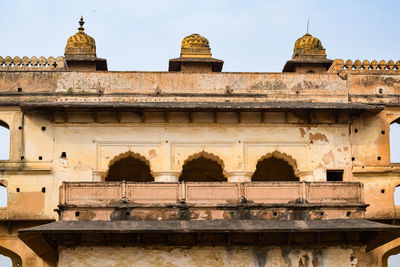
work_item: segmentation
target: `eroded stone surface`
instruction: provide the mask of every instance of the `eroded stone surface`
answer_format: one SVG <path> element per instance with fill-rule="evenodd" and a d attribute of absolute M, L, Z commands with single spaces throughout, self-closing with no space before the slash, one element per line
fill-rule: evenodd
<path fill-rule="evenodd" d="M 227 267 L 233 266 L 244 267 L 312 267 L 367 267 L 358 258 L 353 256 L 355 250 L 359 252 L 357 256 L 365 257 L 365 251 L 361 248 L 357 247 L 347 248 L 334 247 L 317 249 L 283 248 L 259 248 L 255 249 L 246 247 L 228 249 L 219 247 L 189 248 L 116 248 L 77 247 L 73 249 L 60 249 L 59 267 L 86 266 L 123 267 L 146 266 L 150 267 L 155 266 L 159 267 L 174 266 L 174 267 L 187 266 L 198 267 L 202 266 Z"/>

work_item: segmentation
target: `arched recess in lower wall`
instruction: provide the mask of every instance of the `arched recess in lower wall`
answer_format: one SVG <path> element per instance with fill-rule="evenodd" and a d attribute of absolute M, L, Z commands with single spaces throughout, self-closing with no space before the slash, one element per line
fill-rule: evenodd
<path fill-rule="evenodd" d="M 192 155 L 188 157 L 185 161 L 182 167 L 182 171 L 179 177 L 179 181 L 192 182 L 220 182 L 227 181 L 225 170 L 224 171 L 225 166 L 222 160 L 217 156 L 211 153 L 203 151 Z"/>
<path fill-rule="evenodd" d="M 130 151 L 122 153 L 115 157 L 109 162 L 108 169 L 105 176 L 105 181 L 119 181 L 144 182 L 153 182 L 154 178 L 151 172 L 150 166 L 150 162 L 143 156 L 137 153 Z"/>
<path fill-rule="evenodd" d="M 269 153 L 258 160 L 255 171 L 251 179 L 253 181 L 299 181 L 298 174 L 297 165 L 296 161 L 290 156 L 284 153 L 273 151 L 275 152 Z"/>

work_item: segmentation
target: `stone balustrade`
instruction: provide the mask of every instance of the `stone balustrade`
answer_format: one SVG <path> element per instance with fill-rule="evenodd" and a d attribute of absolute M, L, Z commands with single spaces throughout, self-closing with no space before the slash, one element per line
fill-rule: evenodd
<path fill-rule="evenodd" d="M 61 220 L 132 220 L 197 219 L 201 220 L 230 219 L 280 219 L 285 220 L 296 219 L 319 219 L 360 218 L 364 216 L 365 207 L 363 193 L 363 184 L 355 182 L 257 182 L 241 183 L 219 182 L 141 183 L 123 182 L 64 182 L 60 188 L 60 199 L 59 212 Z"/>
<path fill-rule="evenodd" d="M 335 59 L 328 71 L 328 73 L 350 72 L 351 73 L 361 73 L 366 74 L 364 73 L 395 74 L 400 74 L 400 60 L 395 63 L 392 59 L 386 62 L 385 60 L 378 61 L 376 60 L 371 61 L 365 60 L 361 62 L 360 60 L 355 60 L 354 62 L 350 59 L 345 61 L 341 59 Z"/>
<path fill-rule="evenodd" d="M 0 56 L 0 71 L 46 71 L 63 70 L 65 69 L 64 58 L 60 56 L 56 58 L 52 57 L 47 58 L 43 57 L 38 58 L 34 56 L 30 58 L 25 56 L 21 58 L 17 56 L 13 58 L 9 56 L 4 58 Z"/>
<path fill-rule="evenodd" d="M 185 203 L 198 204 L 225 204 L 240 203 L 244 199 L 248 202 L 266 204 L 289 203 L 313 203 L 358 204 L 363 203 L 362 189 L 362 184 L 355 182 L 259 182 L 239 183 L 217 182 L 191 182 L 169 183 L 136 183 L 124 182 L 64 182 L 60 188 L 60 204 L 73 205 L 98 205 L 102 206 L 120 202 L 134 203 L 139 204 L 152 204 L 156 203 L 167 204 Z"/>

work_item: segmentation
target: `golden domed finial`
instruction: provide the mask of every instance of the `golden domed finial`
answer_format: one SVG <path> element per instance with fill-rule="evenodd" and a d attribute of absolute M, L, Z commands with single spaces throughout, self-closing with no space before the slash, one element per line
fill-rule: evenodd
<path fill-rule="evenodd" d="M 83 17 L 82 15 L 79 22 L 80 26 L 78 29 L 79 33 L 84 33 L 84 29 L 83 26 L 85 22 L 84 23 Z"/>
<path fill-rule="evenodd" d="M 204 37 L 200 35 L 195 33 L 185 37 L 182 41 L 181 48 L 181 57 L 185 57 L 210 58 L 211 56 L 211 51 L 208 40 Z"/>
<path fill-rule="evenodd" d="M 223 60 L 216 59 L 211 57 L 211 51 L 210 47 L 209 42 L 206 38 L 198 34 L 194 33 L 184 38 L 181 43 L 181 53 L 179 58 L 170 59 L 169 64 L 169 71 L 177 71 L 193 73 L 221 72 L 223 64 Z"/>
<path fill-rule="evenodd" d="M 65 50 L 65 56 L 68 57 L 79 57 L 92 58 L 96 58 L 96 47 L 94 38 L 93 38 L 85 33 L 83 27 L 84 23 L 85 23 L 82 15 L 79 21 L 79 25 L 78 32 L 74 35 L 69 38 L 66 45 Z"/>
<path fill-rule="evenodd" d="M 307 33 L 300 38 L 295 42 L 293 57 L 292 56 L 293 59 L 300 58 L 312 58 L 325 59 L 326 57 L 325 49 L 324 49 L 320 40 L 307 32 Z"/>

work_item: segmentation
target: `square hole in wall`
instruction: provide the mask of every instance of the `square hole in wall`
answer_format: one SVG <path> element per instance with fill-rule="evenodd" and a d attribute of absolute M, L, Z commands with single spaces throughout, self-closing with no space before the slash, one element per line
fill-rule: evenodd
<path fill-rule="evenodd" d="M 327 170 L 327 181 L 343 181 L 343 174 L 344 170 Z"/>

